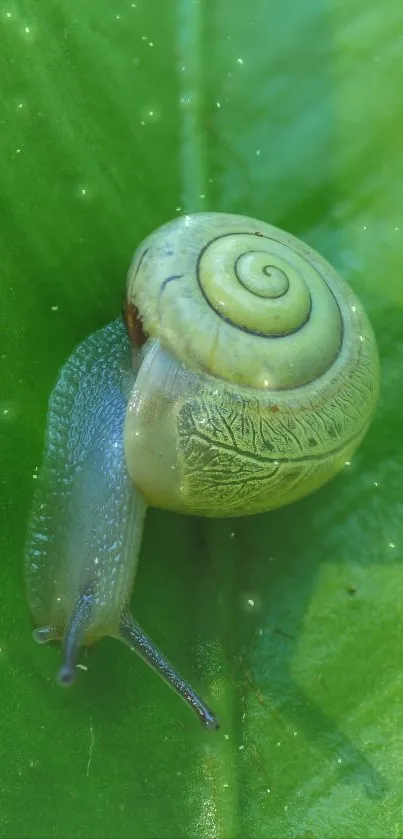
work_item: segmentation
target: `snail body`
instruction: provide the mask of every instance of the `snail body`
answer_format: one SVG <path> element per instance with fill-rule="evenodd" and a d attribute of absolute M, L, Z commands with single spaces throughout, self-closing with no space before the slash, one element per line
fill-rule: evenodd
<path fill-rule="evenodd" d="M 27 552 L 27 590 L 38 641 L 64 640 L 64 664 L 59 676 L 65 684 L 74 680 L 79 647 L 111 634 L 135 649 L 190 703 L 206 727 L 218 727 L 214 715 L 174 669 L 130 616 L 129 607 L 147 506 L 212 517 L 250 515 L 286 505 L 320 488 L 350 459 L 365 434 L 375 409 L 379 386 L 379 362 L 374 334 L 362 307 L 352 291 L 324 259 L 298 239 L 267 224 L 241 216 L 205 212 L 171 221 L 146 238 L 136 251 L 128 274 L 125 308 L 127 334 L 121 321 L 112 323 L 80 345 L 63 368 L 50 401 L 44 461 L 32 513 Z"/>

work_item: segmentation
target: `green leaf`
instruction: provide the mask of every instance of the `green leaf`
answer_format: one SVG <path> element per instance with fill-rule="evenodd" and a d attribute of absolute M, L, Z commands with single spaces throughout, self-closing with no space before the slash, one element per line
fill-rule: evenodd
<path fill-rule="evenodd" d="M 401 385 L 403 350 L 401 89 L 403 84 L 403 12 L 396 0 L 385 0 L 380 7 L 357 0 L 268 3 L 264 0 L 68 0 L 4 0 L 0 13 L 2 108 L 0 142 L 2 277 L 0 287 L 2 590 L 0 645 L 2 732 L 0 749 L 1 837 L 196 837 L 398 837 L 402 835 L 403 627 L 402 406 Z M 378 338 L 382 362 L 382 394 L 375 420 L 352 465 L 320 492 L 284 510 L 247 520 L 203 521 L 150 511 L 133 600 L 134 614 L 179 669 L 218 712 L 222 727 L 218 734 L 204 733 L 188 710 L 138 658 L 109 639 L 82 655 L 85 670 L 72 691 L 61 691 L 55 680 L 60 650 L 33 645 L 22 570 L 25 528 L 41 456 L 48 398 L 59 368 L 79 340 L 119 314 L 125 274 L 132 252 L 145 234 L 180 212 L 204 209 L 246 213 L 283 227 L 319 249 L 349 281 L 367 308 Z"/>

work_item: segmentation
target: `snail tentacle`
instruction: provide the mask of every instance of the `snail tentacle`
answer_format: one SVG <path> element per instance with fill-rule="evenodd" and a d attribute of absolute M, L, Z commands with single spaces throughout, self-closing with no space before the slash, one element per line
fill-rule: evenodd
<path fill-rule="evenodd" d="M 60 631 L 57 626 L 53 626 L 49 625 L 35 628 L 32 633 L 33 639 L 37 644 L 42 645 L 54 641 L 60 640 Z"/>
<path fill-rule="evenodd" d="M 163 654 L 133 619 L 129 613 L 125 613 L 121 620 L 117 637 L 133 650 L 164 679 L 164 681 L 196 712 L 204 728 L 217 730 L 220 726 L 214 714 L 193 689 L 179 674 Z"/>
<path fill-rule="evenodd" d="M 58 673 L 58 681 L 65 686 L 69 686 L 74 683 L 76 676 L 76 667 L 79 650 L 82 642 L 89 627 L 95 607 L 95 601 L 92 593 L 83 593 L 79 598 L 67 625 L 63 641 L 63 664 Z"/>

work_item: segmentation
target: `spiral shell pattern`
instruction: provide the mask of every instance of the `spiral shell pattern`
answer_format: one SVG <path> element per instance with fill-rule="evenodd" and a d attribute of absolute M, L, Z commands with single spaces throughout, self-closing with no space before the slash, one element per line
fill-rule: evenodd
<path fill-rule="evenodd" d="M 127 463 L 132 478 L 149 503 L 182 512 L 213 516 L 252 514 L 282 506 L 312 492 L 332 477 L 354 453 L 371 421 L 379 392 L 379 362 L 374 334 L 362 306 L 350 287 L 320 255 L 291 235 L 272 226 L 241 216 L 204 213 L 180 218 L 160 228 L 142 243 L 135 255 L 128 277 L 128 299 L 132 332 L 136 337 L 136 319 L 141 322 L 143 333 L 159 340 L 148 342 L 144 360 L 128 408 L 125 430 Z"/>
<path fill-rule="evenodd" d="M 298 387 L 322 375 L 337 358 L 342 342 L 345 318 L 349 315 L 335 272 L 321 257 L 297 239 L 272 226 L 242 216 L 203 213 L 183 217 L 165 225 L 145 241 L 135 256 L 128 277 L 128 299 L 140 314 L 144 333 L 160 338 L 164 346 L 189 368 L 204 371 L 223 380 L 248 387 L 283 389 Z"/>

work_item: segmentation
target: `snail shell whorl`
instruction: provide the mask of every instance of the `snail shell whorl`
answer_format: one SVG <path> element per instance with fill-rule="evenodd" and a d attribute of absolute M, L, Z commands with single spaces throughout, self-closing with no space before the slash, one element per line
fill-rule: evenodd
<path fill-rule="evenodd" d="M 311 381 L 326 370 L 340 350 L 343 318 L 349 317 L 332 269 L 299 240 L 267 224 L 237 216 L 205 213 L 181 218 L 164 226 L 146 241 L 131 269 L 128 286 L 128 296 L 133 299 L 142 315 L 144 330 L 148 335 L 161 337 L 166 347 L 187 366 L 207 371 L 227 381 L 250 387 L 289 388 Z"/>
<path fill-rule="evenodd" d="M 245 217 L 215 213 L 188 215 L 162 226 L 142 243 L 135 255 L 128 275 L 127 300 L 140 317 L 144 333 L 158 341 L 166 357 L 176 361 L 175 375 L 170 371 L 172 397 L 163 383 L 158 386 L 165 405 L 171 397 L 173 406 L 164 427 L 164 449 L 159 458 L 164 462 L 167 439 L 173 438 L 170 468 L 178 477 L 174 493 L 171 474 L 169 493 L 157 496 L 133 466 L 132 477 L 153 504 L 213 516 L 251 513 L 288 503 L 323 484 L 352 454 L 368 427 L 378 395 L 379 365 L 374 335 L 359 301 L 350 288 L 321 256 L 291 235 L 265 223 Z M 149 460 L 158 444 L 147 416 L 147 432 L 140 418 L 145 402 L 139 388 L 134 402 L 136 421 L 128 437 L 146 439 Z M 128 460 L 139 458 L 139 447 L 128 445 Z M 159 367 L 161 379 L 167 378 L 168 361 Z M 154 419 L 159 415 L 153 400 Z M 158 462 L 152 468 L 158 473 Z"/>

